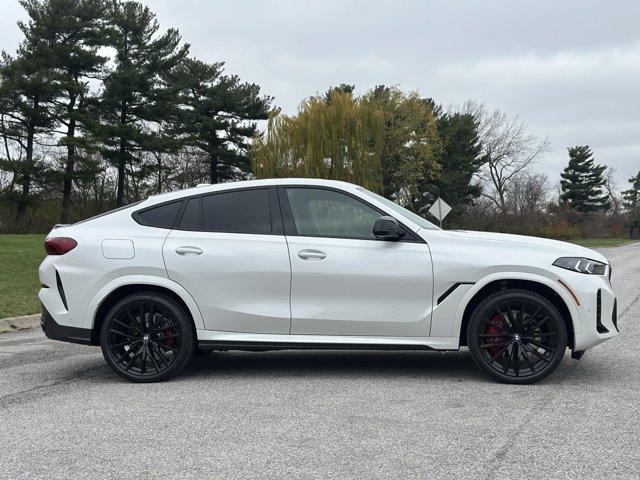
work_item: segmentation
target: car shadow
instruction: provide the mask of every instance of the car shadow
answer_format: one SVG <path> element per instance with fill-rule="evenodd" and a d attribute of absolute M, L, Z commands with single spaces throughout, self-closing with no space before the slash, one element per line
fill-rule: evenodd
<path fill-rule="evenodd" d="M 475 365 L 467 350 L 450 352 L 416 351 L 370 351 L 282 350 L 262 352 L 224 351 L 195 356 L 179 377 L 205 376 L 214 377 L 236 376 L 240 377 L 263 376 L 292 377 L 310 376 L 367 377 L 375 378 L 391 376 L 424 377 L 456 379 L 483 378 L 483 374 Z"/>

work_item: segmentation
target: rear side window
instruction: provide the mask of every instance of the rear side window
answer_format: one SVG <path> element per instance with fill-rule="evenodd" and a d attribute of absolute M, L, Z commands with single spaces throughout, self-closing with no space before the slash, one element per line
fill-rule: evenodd
<path fill-rule="evenodd" d="M 202 197 L 203 227 L 204 231 L 235 233 L 260 234 L 271 234 L 271 228 L 269 194 L 269 189 L 252 189 L 215 194 Z"/>
<path fill-rule="evenodd" d="M 140 211 L 134 213 L 133 218 L 140 224 L 154 227 L 171 229 L 174 225 L 176 217 L 180 209 L 181 201 L 178 201 L 166 204 Z"/>

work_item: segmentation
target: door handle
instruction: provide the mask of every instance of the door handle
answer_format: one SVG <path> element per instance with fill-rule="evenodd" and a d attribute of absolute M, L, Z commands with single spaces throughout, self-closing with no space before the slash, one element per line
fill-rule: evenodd
<path fill-rule="evenodd" d="M 175 249 L 176 253 L 183 256 L 188 255 L 199 255 L 203 253 L 203 250 L 197 247 L 193 246 L 182 246 Z"/>
<path fill-rule="evenodd" d="M 313 250 L 310 249 L 306 250 L 302 250 L 298 252 L 298 256 L 302 259 L 306 260 L 308 259 L 321 260 L 325 258 L 326 256 L 327 255 L 323 252 L 318 250 Z"/>

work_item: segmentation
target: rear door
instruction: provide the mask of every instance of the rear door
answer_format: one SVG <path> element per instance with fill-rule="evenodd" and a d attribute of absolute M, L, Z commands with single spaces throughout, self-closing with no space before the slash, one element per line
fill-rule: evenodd
<path fill-rule="evenodd" d="M 267 188 L 251 188 L 224 191 L 192 198 L 186 203 L 177 226 L 168 236 L 163 248 L 164 257 L 169 277 L 186 288 L 194 298 L 202 313 L 207 329 L 220 331 L 283 334 L 288 334 L 290 329 L 289 295 L 290 291 L 290 267 L 287 245 L 283 232 L 276 190 Z"/>
<path fill-rule="evenodd" d="M 338 190 L 313 187 L 280 187 L 280 197 L 289 247 L 292 272 L 291 296 L 292 334 L 301 334 L 424 337 L 428 335 L 432 303 L 432 268 L 430 254 L 427 244 L 406 228 L 406 237 L 399 241 L 377 240 L 371 231 L 378 216 L 387 215 L 359 198 Z"/>

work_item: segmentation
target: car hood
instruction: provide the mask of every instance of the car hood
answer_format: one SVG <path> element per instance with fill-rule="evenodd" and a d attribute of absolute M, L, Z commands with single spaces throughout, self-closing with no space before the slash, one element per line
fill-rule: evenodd
<path fill-rule="evenodd" d="M 511 244 L 529 245 L 537 249 L 541 248 L 547 251 L 555 253 L 559 256 L 569 256 L 584 257 L 603 262 L 609 263 L 605 256 L 598 252 L 575 244 L 561 241 L 537 237 L 509 234 L 490 232 L 453 230 L 446 233 L 450 235 L 459 238 L 465 238 L 470 240 L 494 242 L 501 242 Z"/>

